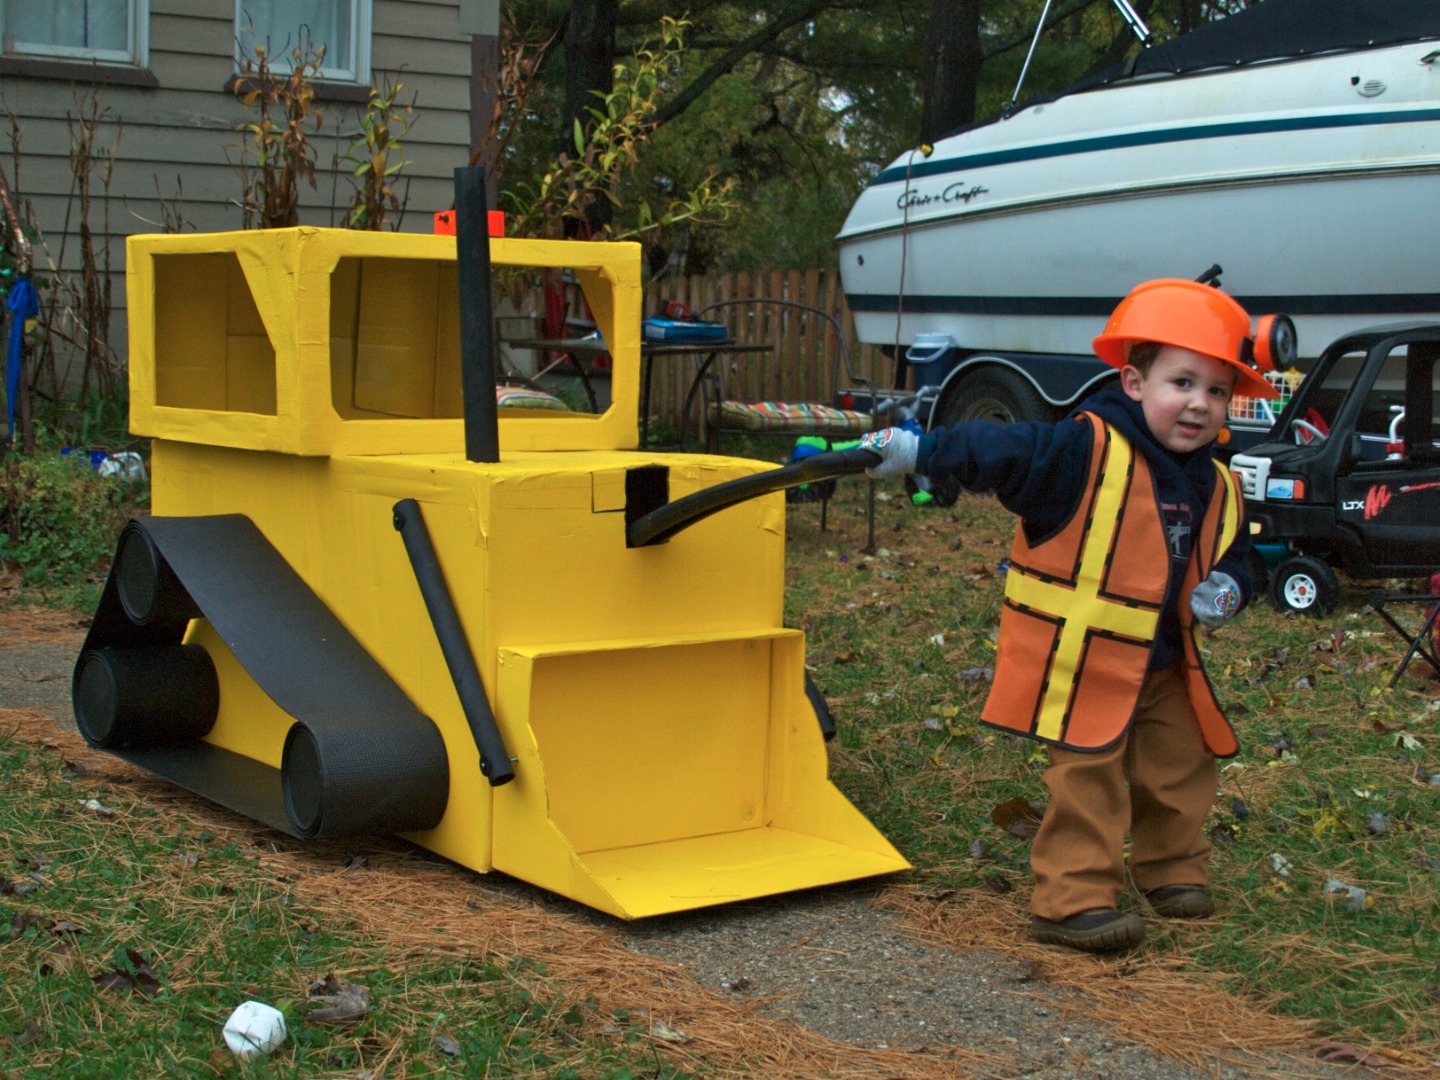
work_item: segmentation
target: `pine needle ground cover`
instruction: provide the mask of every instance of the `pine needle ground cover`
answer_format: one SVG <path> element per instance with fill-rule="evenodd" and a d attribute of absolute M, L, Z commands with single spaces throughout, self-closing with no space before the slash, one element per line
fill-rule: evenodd
<path fill-rule="evenodd" d="M 261 1075 L 279 1077 L 521 1076 L 630 1078 L 683 1076 L 660 1058 L 647 1021 L 566 993 L 539 963 L 516 953 L 490 954 L 463 935 L 429 949 L 356 920 L 365 909 L 384 910 L 363 844 L 301 851 L 291 862 L 278 834 L 264 833 L 97 754 L 75 751 L 78 737 L 47 741 L 48 717 L 0 709 L 0 1075 L 73 1077 Z M 288 1037 L 274 1052 L 246 1065 L 225 1048 L 220 1032 L 231 1010 L 248 999 L 269 1003 L 287 1017 Z M 400 869 L 407 905 L 423 909 L 424 865 Z"/>
<path fill-rule="evenodd" d="M 1385 689 L 1406 645 L 1365 604 L 1367 582 L 1347 586 L 1339 610 L 1326 617 L 1282 616 L 1263 598 L 1207 639 L 1207 666 L 1243 744 L 1239 756 L 1222 764 L 1221 789 L 1210 822 L 1217 917 L 1199 921 L 1153 919 L 1141 956 L 1208 978 L 1278 1013 L 1307 1018 L 1344 1060 L 1361 1060 L 1356 1044 L 1376 1048 L 1370 1064 L 1433 1064 L 1440 1024 L 1440 682 L 1423 662 L 1414 662 L 1394 690 Z M 977 724 L 992 677 L 1005 562 L 1015 522 L 993 498 L 965 494 L 951 509 L 913 508 L 896 482 L 878 484 L 875 550 L 866 554 L 865 481 L 841 480 L 826 533 L 818 530 L 818 508 L 791 507 L 787 575 L 787 623 L 805 629 L 811 673 L 831 703 L 840 731 L 830 755 L 836 780 L 915 865 L 914 884 L 963 924 L 966 914 L 1008 910 L 1017 929 L 1028 916 L 1028 844 L 1043 810 L 1045 754 L 1038 745 Z M 1415 582 L 1391 582 L 1398 591 L 1416 591 Z"/>

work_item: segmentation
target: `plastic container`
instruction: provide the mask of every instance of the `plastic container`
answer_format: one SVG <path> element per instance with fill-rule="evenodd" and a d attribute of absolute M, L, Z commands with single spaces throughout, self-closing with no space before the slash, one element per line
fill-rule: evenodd
<path fill-rule="evenodd" d="M 722 343 L 728 339 L 728 330 L 725 324 L 655 318 L 647 318 L 642 323 L 643 340 L 647 342 L 672 343 Z"/>
<path fill-rule="evenodd" d="M 916 389 L 940 386 L 959 361 L 953 339 L 948 333 L 921 333 L 916 336 L 914 343 L 907 348 L 904 358 L 914 371 L 914 384 Z"/>

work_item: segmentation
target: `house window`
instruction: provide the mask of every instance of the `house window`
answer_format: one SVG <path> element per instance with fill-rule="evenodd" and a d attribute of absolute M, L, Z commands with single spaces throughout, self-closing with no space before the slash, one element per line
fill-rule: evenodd
<path fill-rule="evenodd" d="M 237 59 L 253 55 L 256 45 L 264 46 L 276 70 L 288 71 L 291 65 L 291 53 L 298 46 L 326 47 L 321 72 L 327 80 L 368 84 L 370 77 L 371 0 L 236 0 L 236 39 L 239 51 Z"/>
<path fill-rule="evenodd" d="M 4 0 L 0 5 L 0 17 L 3 21 L 4 49 L 6 55 L 144 66 L 147 62 L 148 0 Z"/>

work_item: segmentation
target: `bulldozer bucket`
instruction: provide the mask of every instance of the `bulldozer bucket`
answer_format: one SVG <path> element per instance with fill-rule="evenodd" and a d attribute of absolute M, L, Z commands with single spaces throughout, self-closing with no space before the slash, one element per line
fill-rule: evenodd
<path fill-rule="evenodd" d="M 781 629 L 761 636 L 747 633 L 501 650 L 498 700 L 502 715 L 525 716 L 525 733 L 513 742 L 518 779 L 496 792 L 495 867 L 614 914 L 632 919 L 904 870 L 906 861 L 828 780 L 821 728 L 803 690 L 803 635 Z"/>

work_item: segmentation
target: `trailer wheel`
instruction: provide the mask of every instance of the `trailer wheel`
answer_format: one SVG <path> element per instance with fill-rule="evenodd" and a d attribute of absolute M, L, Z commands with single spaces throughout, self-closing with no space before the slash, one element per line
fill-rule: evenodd
<path fill-rule="evenodd" d="M 1332 569 L 1321 560 L 1308 556 L 1296 556 L 1282 562 L 1275 571 L 1270 590 L 1271 600 L 1276 609 L 1282 612 L 1297 612 L 1315 615 L 1326 615 L 1337 606 L 1339 595 L 1339 582 Z"/>
<path fill-rule="evenodd" d="M 1055 419 L 1054 412 L 1030 383 L 1018 374 L 1002 368 L 989 367 L 965 376 L 947 390 L 936 407 L 931 426 L 944 426 L 977 420 L 987 420 L 1003 423 L 1022 421 L 1036 421 L 1049 422 Z"/>

